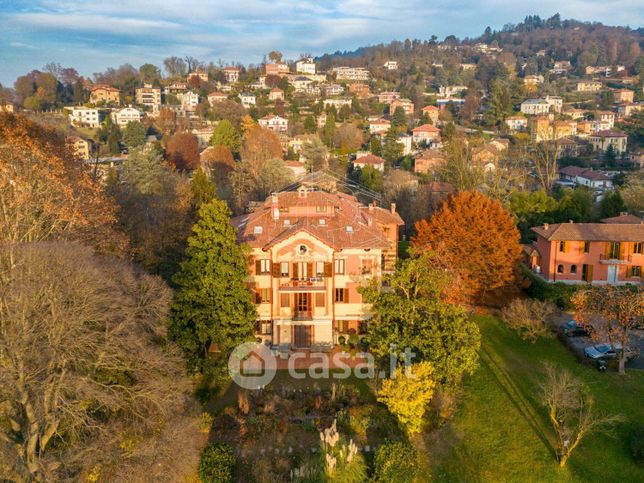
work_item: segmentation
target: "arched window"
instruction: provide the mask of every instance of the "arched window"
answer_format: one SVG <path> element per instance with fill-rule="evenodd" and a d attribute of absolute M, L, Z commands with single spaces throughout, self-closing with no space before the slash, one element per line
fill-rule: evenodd
<path fill-rule="evenodd" d="M 571 265 L 570 269 L 570 273 L 572 274 L 576 274 L 577 272 L 577 266 L 575 265 Z"/>
<path fill-rule="evenodd" d="M 559 264 L 557 267 L 557 273 L 562 274 L 564 273 L 564 268 L 562 264 Z"/>

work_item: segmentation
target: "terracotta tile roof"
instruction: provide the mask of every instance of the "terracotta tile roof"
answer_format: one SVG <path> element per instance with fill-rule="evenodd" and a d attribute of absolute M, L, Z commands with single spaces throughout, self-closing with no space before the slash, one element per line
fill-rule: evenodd
<path fill-rule="evenodd" d="M 531 230 L 549 241 L 614 241 L 618 242 L 637 241 L 644 241 L 644 224 L 615 224 L 593 223 L 562 223 L 545 226 L 533 227 Z"/>
<path fill-rule="evenodd" d="M 603 130 L 605 131 L 600 131 L 593 134 L 593 137 L 624 137 L 628 136 L 623 132 L 621 131 L 611 130 Z"/>
<path fill-rule="evenodd" d="M 367 154 L 367 155 L 357 158 L 354 162 L 354 163 L 370 165 L 378 165 L 386 163 L 386 161 L 382 158 L 373 154 Z"/>
<path fill-rule="evenodd" d="M 434 126 L 430 124 L 425 124 L 420 126 L 413 129 L 412 132 L 415 133 L 425 132 L 432 133 L 440 133 L 440 130 Z"/>
<path fill-rule="evenodd" d="M 398 214 L 378 207 L 370 208 L 359 203 L 354 196 L 338 193 L 329 193 L 322 191 L 309 191 L 304 198 L 297 192 L 283 192 L 277 194 L 277 204 L 280 210 L 278 220 L 273 219 L 273 205 L 270 197 L 254 211 L 246 215 L 235 217 L 230 221 L 238 230 L 238 241 L 246 243 L 252 247 L 265 249 L 300 232 L 305 232 L 337 250 L 348 248 L 375 248 L 390 249 L 390 243 L 378 223 L 402 225 L 402 220 Z M 316 206 L 326 206 L 326 211 L 316 211 Z M 308 208 L 308 213 L 301 212 Z"/>
<path fill-rule="evenodd" d="M 639 224 L 644 223 L 644 220 L 634 215 L 626 213 L 623 213 L 618 216 L 606 218 L 599 220 L 603 223 L 610 224 Z"/>

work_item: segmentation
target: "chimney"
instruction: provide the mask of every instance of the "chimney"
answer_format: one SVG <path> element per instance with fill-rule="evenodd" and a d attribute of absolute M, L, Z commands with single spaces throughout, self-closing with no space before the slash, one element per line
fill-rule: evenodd
<path fill-rule="evenodd" d="M 621 213 L 620 211 L 620 216 L 627 216 L 628 214 L 628 212 L 626 212 L 622 211 Z"/>
<path fill-rule="evenodd" d="M 375 207 L 375 202 L 371 202 L 370 204 L 369 202 L 368 208 L 370 212 L 373 212 Z"/>
<path fill-rule="evenodd" d="M 396 213 L 396 203 L 391 203 L 391 213 L 394 214 Z"/>
<path fill-rule="evenodd" d="M 367 224 L 368 226 L 372 226 L 373 221 L 371 217 L 368 217 L 367 220 Z"/>
<path fill-rule="evenodd" d="M 273 218 L 275 221 L 279 220 L 279 213 L 278 194 L 276 193 L 272 193 L 271 196 L 271 209 Z"/>
<path fill-rule="evenodd" d="M 543 225 L 543 229 L 547 231 L 549 229 L 549 225 L 548 223 L 544 223 Z"/>

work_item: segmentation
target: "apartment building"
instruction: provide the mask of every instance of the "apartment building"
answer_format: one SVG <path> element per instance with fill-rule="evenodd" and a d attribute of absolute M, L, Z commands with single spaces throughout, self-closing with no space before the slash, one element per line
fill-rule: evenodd
<path fill-rule="evenodd" d="M 137 109 L 131 107 L 127 107 L 119 110 L 112 111 L 111 117 L 115 124 L 122 128 L 126 127 L 129 122 L 140 122 L 142 117 L 141 112 Z"/>
<path fill-rule="evenodd" d="M 611 130 L 606 130 L 604 131 L 600 131 L 593 134 L 588 138 L 594 150 L 608 151 L 610 145 L 616 153 L 622 154 L 626 152 L 627 148 L 627 143 L 628 137 L 624 132 Z"/>
<path fill-rule="evenodd" d="M 155 111 L 161 103 L 161 88 L 154 87 L 150 84 L 146 84 L 141 88 L 137 88 L 135 92 L 136 104 L 151 108 Z"/>
<path fill-rule="evenodd" d="M 237 67 L 225 67 L 223 70 L 224 76 L 226 80 L 226 82 L 231 83 L 235 83 L 239 81 L 240 73 L 240 69 Z"/>
<path fill-rule="evenodd" d="M 643 247 L 644 243 L 644 224 L 614 223 L 563 223 L 551 225 L 547 224 L 531 229 L 538 236 L 533 246 L 537 252 L 530 263 L 532 269 L 551 282 L 609 284 L 618 285 L 630 283 L 641 284 L 644 261 Z"/>
<path fill-rule="evenodd" d="M 576 92 L 597 92 L 601 90 L 603 86 L 602 82 L 596 81 L 581 81 L 576 84 Z"/>
<path fill-rule="evenodd" d="M 270 344 L 284 348 L 311 348 L 336 344 L 339 336 L 354 332 L 363 332 L 371 315 L 369 305 L 364 302 L 358 289 L 368 280 L 394 268 L 397 256 L 398 228 L 404 223 L 393 207 L 389 210 L 371 205 L 362 205 L 351 195 L 322 191 L 301 185 L 296 191 L 274 193 L 261 206 L 250 213 L 233 219 L 232 224 L 238 229 L 238 241 L 250 246 L 250 274 L 248 283 L 255 294 L 258 314 L 257 335 Z"/>
<path fill-rule="evenodd" d="M 311 57 L 306 59 L 302 59 L 296 62 L 296 72 L 300 74 L 316 74 L 316 65 Z"/>
<path fill-rule="evenodd" d="M 370 72 L 366 68 L 358 67 L 336 67 L 331 70 L 336 76 L 336 80 L 359 81 L 365 81 L 369 80 L 370 76 Z"/>

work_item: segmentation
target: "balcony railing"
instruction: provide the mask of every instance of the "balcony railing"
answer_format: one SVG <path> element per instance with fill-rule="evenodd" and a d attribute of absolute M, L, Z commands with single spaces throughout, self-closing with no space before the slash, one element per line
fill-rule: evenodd
<path fill-rule="evenodd" d="M 311 310 L 306 311 L 302 311 L 294 310 L 292 320 L 297 321 L 303 321 L 312 320 L 313 318 L 313 314 Z"/>
<path fill-rule="evenodd" d="M 600 254 L 599 260 L 601 264 L 628 264 L 632 263 L 632 255 L 617 255 L 619 257 L 611 258 L 609 254 L 608 258 L 605 254 Z"/>
<path fill-rule="evenodd" d="M 298 289 L 313 290 L 324 290 L 326 286 L 325 277 L 306 277 L 304 278 L 296 278 L 288 279 L 288 281 L 280 283 L 280 290 L 288 290 L 297 291 Z"/>

